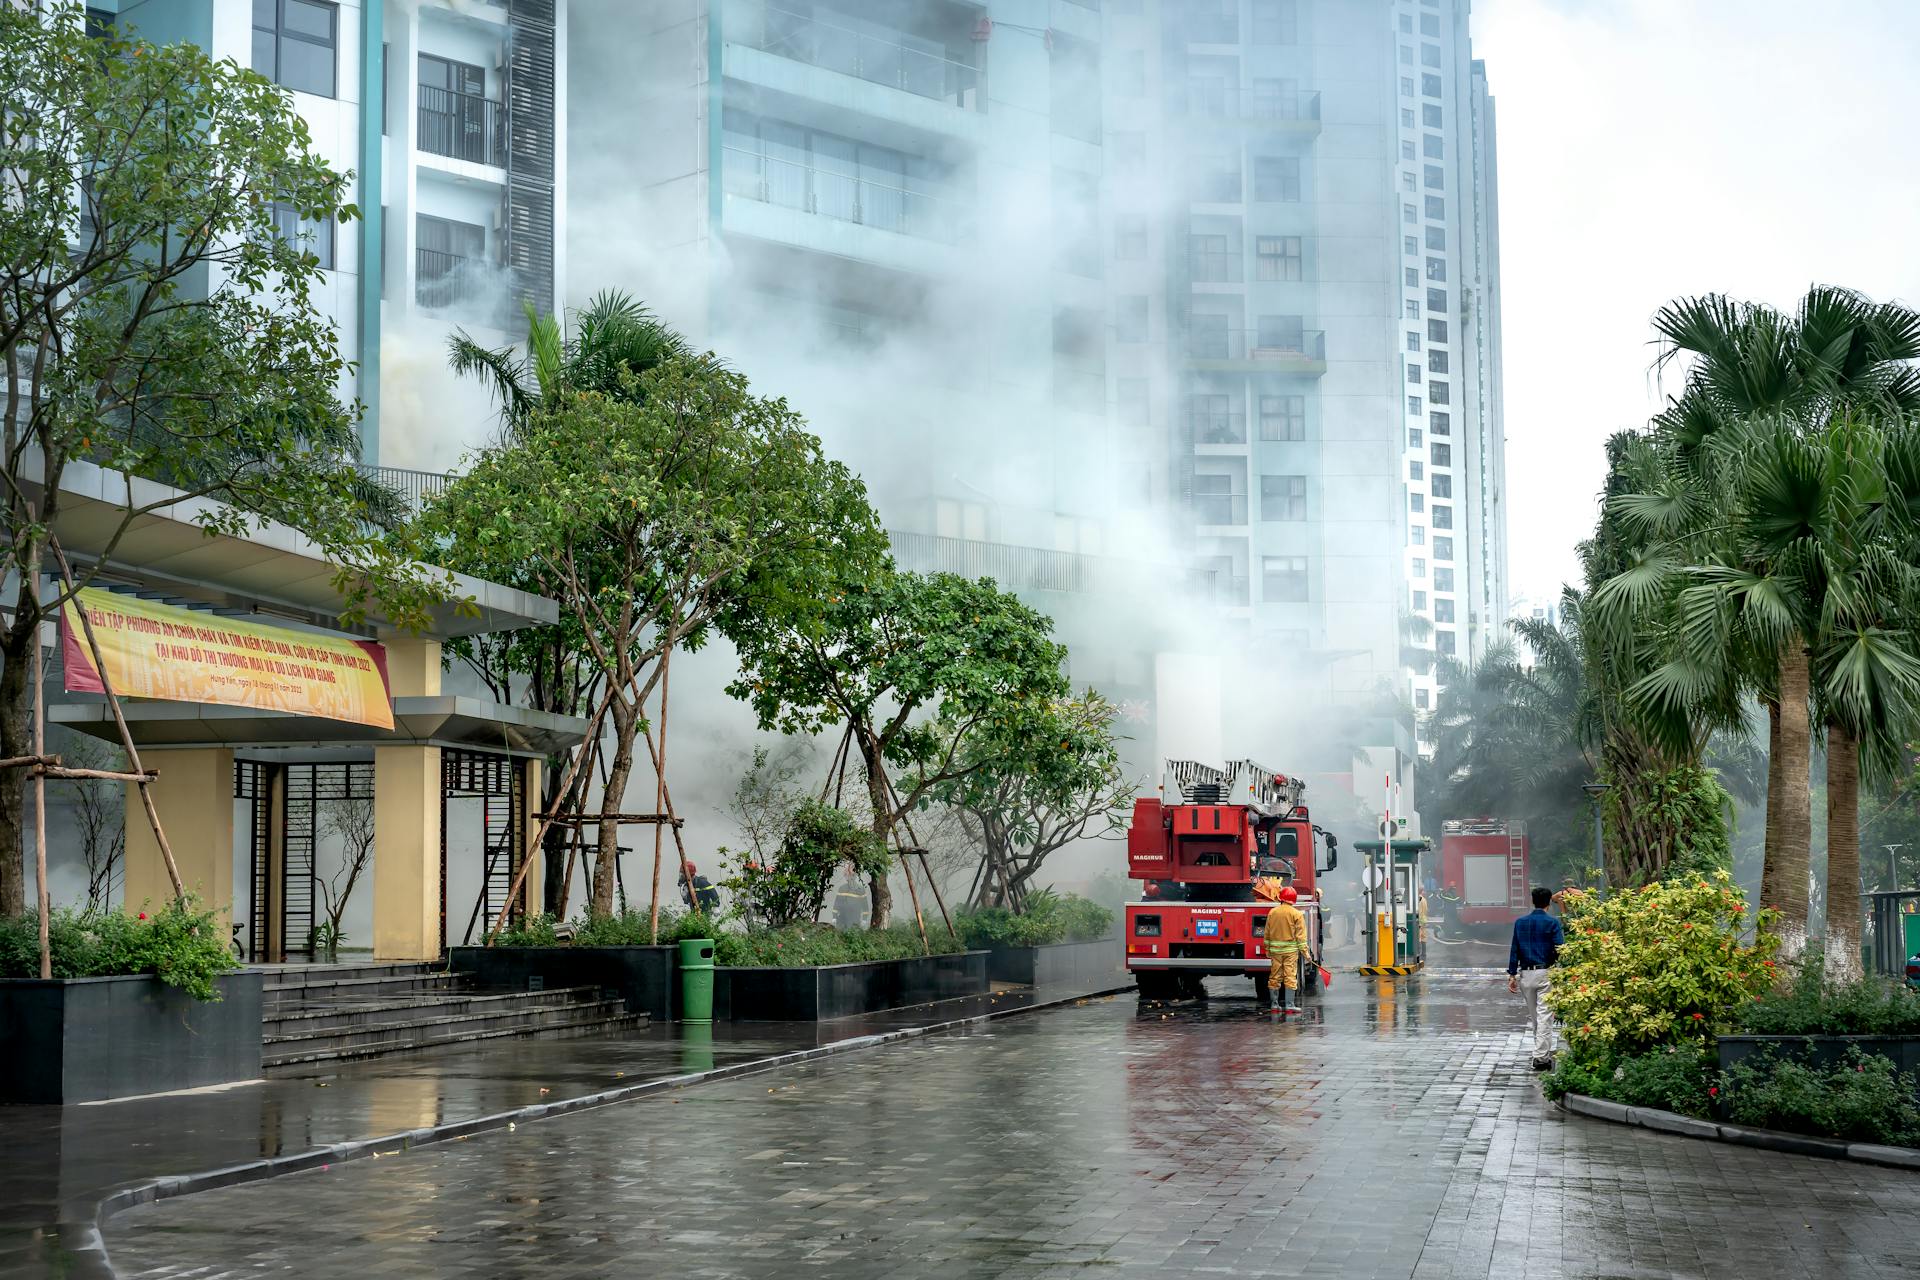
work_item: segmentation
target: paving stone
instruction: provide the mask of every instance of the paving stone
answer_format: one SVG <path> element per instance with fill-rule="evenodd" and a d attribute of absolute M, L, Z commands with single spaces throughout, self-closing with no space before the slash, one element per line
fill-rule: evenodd
<path fill-rule="evenodd" d="M 803 1270 L 836 1277 L 1273 1276 L 1445 1278 L 1498 1276 L 1913 1277 L 1920 1178 L 1901 1170 L 1787 1155 L 1562 1116 L 1541 1099 L 1526 1060 L 1520 1009 L 1498 978 L 1429 975 L 1380 989 L 1349 977 L 1294 1025 L 1277 1025 L 1242 998 L 1154 1009 L 1116 1000 L 831 1059 L 394 1156 L 138 1207 L 109 1222 L 105 1241 L 119 1275 L 225 1277 L 295 1274 L 325 1280 L 388 1276 L 790 1276 Z"/>

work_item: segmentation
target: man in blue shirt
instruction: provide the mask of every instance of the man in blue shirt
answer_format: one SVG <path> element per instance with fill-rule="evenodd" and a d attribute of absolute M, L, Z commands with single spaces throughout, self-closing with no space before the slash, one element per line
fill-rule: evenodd
<path fill-rule="evenodd" d="M 1546 910 L 1552 899 L 1551 891 L 1542 886 L 1532 889 L 1533 912 L 1515 921 L 1508 964 L 1509 990 L 1526 996 L 1533 1039 L 1532 1067 L 1537 1071 L 1552 1066 L 1556 1023 L 1544 999 L 1550 988 L 1550 973 L 1564 939 L 1561 922 Z"/>

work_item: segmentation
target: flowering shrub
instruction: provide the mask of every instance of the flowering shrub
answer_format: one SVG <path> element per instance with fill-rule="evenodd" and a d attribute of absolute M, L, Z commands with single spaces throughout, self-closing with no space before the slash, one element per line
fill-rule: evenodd
<path fill-rule="evenodd" d="M 891 859 L 885 844 L 841 809 L 810 798 L 791 815 L 780 846 L 768 866 L 744 857 L 737 875 L 723 882 L 733 895 L 736 906 L 754 921 L 778 928 L 818 918 L 839 867 L 848 866 L 863 880 L 889 872 Z"/>
<path fill-rule="evenodd" d="M 1736 1029 L 1746 1034 L 1802 1035 L 1920 1035 L 1920 992 L 1877 974 L 1865 975 L 1847 984 L 1827 983 L 1819 950 L 1810 948 L 1794 968 L 1791 982 L 1740 1010 Z"/>
<path fill-rule="evenodd" d="M 191 898 L 130 915 L 114 910 L 84 913 L 57 908 L 48 916 L 49 946 L 53 977 L 64 978 L 150 974 L 202 1001 L 218 1000 L 213 978 L 239 967 L 230 950 L 222 918 Z M 38 977 L 38 914 L 30 913 L 17 918 L 0 920 L 0 977 Z"/>
<path fill-rule="evenodd" d="M 1760 928 L 1757 943 L 1742 943 L 1747 905 L 1725 871 L 1707 877 L 1665 881 L 1601 898 L 1586 891 L 1568 890 L 1562 899 L 1566 938 L 1547 998 L 1576 1057 L 1619 1057 L 1674 1045 L 1698 1046 L 1729 1027 L 1736 1013 L 1774 986 L 1773 940 Z"/>
<path fill-rule="evenodd" d="M 1615 1057 L 1603 1054 L 1586 1056 L 1566 1055 L 1557 1062 L 1553 1071 L 1541 1079 L 1544 1092 L 1555 1100 L 1570 1092 L 1636 1106 L 1704 1117 L 1719 1089 L 1711 1057 L 1700 1044 L 1671 1045 L 1646 1053 Z"/>
<path fill-rule="evenodd" d="M 1899 1145 L 1920 1144 L 1920 1106 L 1914 1102 L 1919 1085 L 1913 1076 L 1898 1072 L 1890 1060 L 1853 1049 L 1845 1062 L 1822 1067 L 1770 1055 L 1735 1066 L 1725 1078 L 1728 1117 L 1737 1123 L 1843 1139 Z"/>

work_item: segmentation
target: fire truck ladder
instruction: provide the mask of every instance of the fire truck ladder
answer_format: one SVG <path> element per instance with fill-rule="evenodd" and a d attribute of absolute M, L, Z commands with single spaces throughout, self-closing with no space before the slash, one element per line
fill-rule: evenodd
<path fill-rule="evenodd" d="M 1529 887 L 1527 881 L 1526 844 L 1523 834 L 1509 834 L 1508 846 L 1509 906 L 1517 908 L 1529 905 Z"/>

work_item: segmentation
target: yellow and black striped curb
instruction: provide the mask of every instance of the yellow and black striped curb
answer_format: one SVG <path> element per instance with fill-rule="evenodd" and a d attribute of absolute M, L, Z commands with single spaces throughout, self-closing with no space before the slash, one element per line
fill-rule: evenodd
<path fill-rule="evenodd" d="M 1369 976 L 1405 976 L 1419 972 L 1423 968 L 1420 963 L 1404 965 L 1362 965 L 1355 968 L 1354 972 Z"/>

